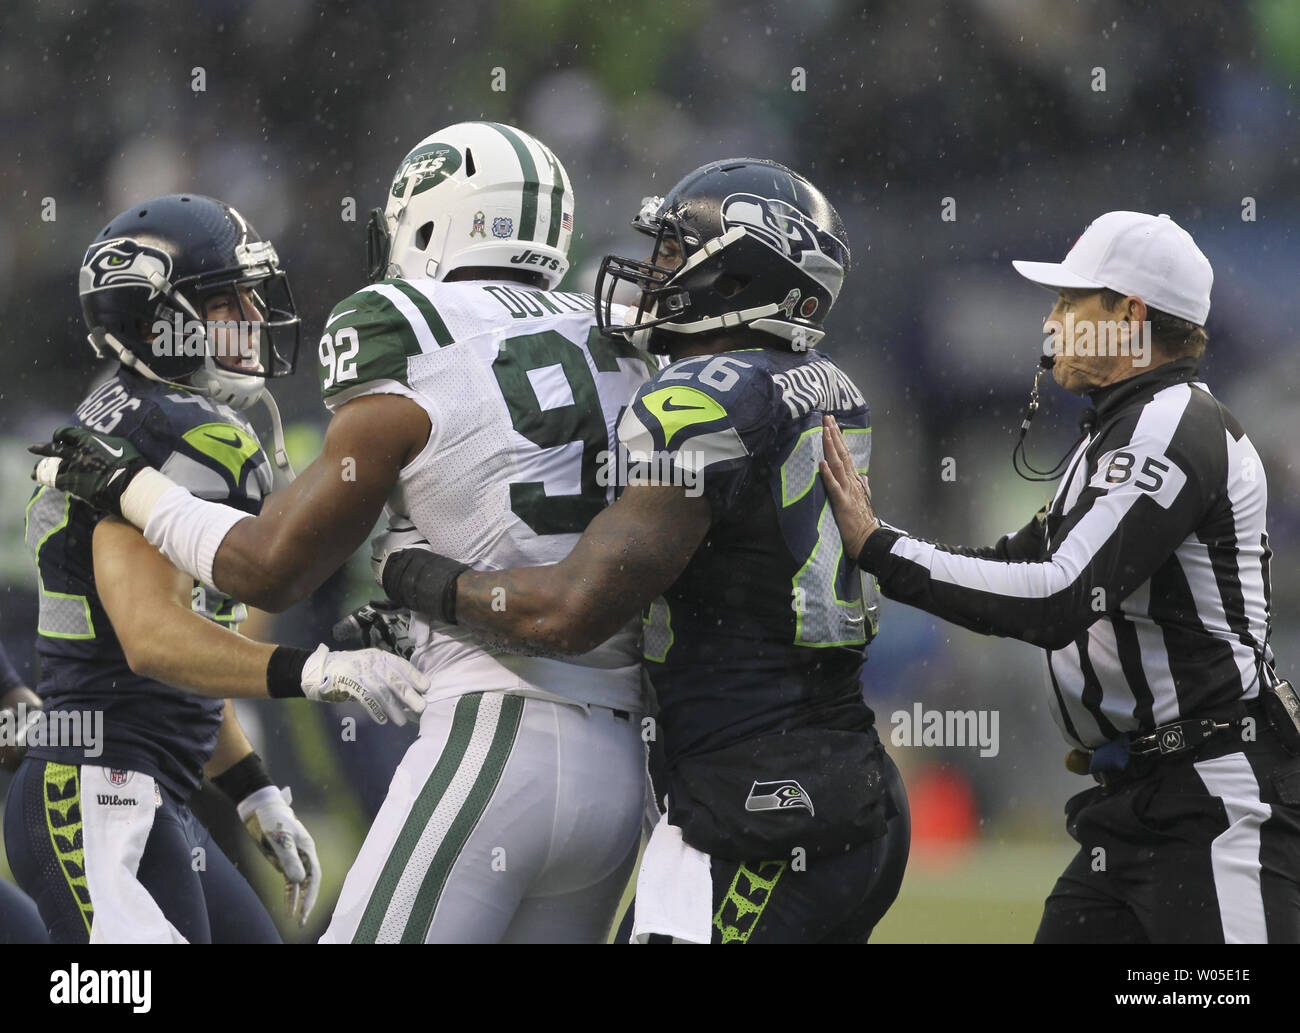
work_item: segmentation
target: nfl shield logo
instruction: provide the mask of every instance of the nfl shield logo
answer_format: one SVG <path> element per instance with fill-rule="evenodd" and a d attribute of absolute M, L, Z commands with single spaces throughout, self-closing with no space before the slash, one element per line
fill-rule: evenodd
<path fill-rule="evenodd" d="M 108 781 L 114 786 L 120 787 L 125 785 L 129 780 L 132 773 L 123 769 L 110 769 L 108 773 Z"/>
<path fill-rule="evenodd" d="M 495 217 L 492 223 L 492 232 L 495 237 L 504 239 L 512 236 L 513 230 L 513 220 L 509 217 Z"/>

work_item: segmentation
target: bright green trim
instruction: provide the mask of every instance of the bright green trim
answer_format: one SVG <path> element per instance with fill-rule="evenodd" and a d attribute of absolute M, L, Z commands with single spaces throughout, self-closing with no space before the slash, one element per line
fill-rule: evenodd
<path fill-rule="evenodd" d="M 247 461 L 260 452 L 260 445 L 256 438 L 234 425 L 223 422 L 210 422 L 190 429 L 182 435 L 183 440 L 193 448 L 220 464 L 229 471 L 236 487 L 240 484 L 242 472 Z"/>
<path fill-rule="evenodd" d="M 648 412 L 656 418 L 664 432 L 664 447 L 668 448 L 675 436 L 688 427 L 698 423 L 706 423 L 727 417 L 726 409 L 708 394 L 691 387 L 670 386 L 653 391 L 642 397 L 641 402 Z M 670 409 L 665 407 L 671 402 L 674 407 Z"/>
<path fill-rule="evenodd" d="M 38 581 L 38 597 L 54 600 L 66 600 L 80 603 L 88 631 L 84 633 L 65 633 L 49 631 L 40 626 L 40 608 L 38 604 L 38 634 L 45 637 L 70 640 L 90 640 L 97 638 L 87 596 L 46 590 L 41 572 L 40 561 L 40 550 L 51 536 L 66 527 L 69 519 L 72 496 L 66 495 L 62 519 L 45 533 L 34 546 L 33 553 Z M 25 509 L 25 521 L 24 536 L 25 540 L 30 538 L 30 515 L 32 507 L 48 488 L 43 486 L 34 493 Z"/>

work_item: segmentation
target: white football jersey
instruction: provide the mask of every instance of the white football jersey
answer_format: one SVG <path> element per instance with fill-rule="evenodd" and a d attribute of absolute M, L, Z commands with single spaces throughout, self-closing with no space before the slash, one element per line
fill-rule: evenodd
<path fill-rule="evenodd" d="M 330 410 L 366 394 L 395 393 L 412 398 L 427 411 L 433 428 L 424 451 L 403 469 L 389 502 L 393 511 L 409 518 L 437 552 L 485 570 L 556 563 L 571 551 L 588 522 L 615 497 L 611 458 L 616 452 L 616 428 L 621 413 L 653 370 L 653 359 L 622 341 L 603 337 L 596 330 L 591 294 L 541 290 L 506 281 L 443 282 L 421 279 L 381 281 L 351 295 L 333 309 L 319 345 L 323 397 Z M 489 690 L 513 691 L 640 711 L 639 618 L 589 654 L 561 661 L 496 652 L 484 647 L 473 631 L 416 617 L 412 622 L 413 662 L 436 678 L 438 696 Z"/>

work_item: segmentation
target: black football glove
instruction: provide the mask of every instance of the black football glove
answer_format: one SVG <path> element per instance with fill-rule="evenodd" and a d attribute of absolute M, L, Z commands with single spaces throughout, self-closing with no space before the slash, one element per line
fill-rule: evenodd
<path fill-rule="evenodd" d="M 73 495 L 96 508 L 121 517 L 121 497 L 133 478 L 150 465 L 134 446 L 125 439 L 95 433 L 81 427 L 65 426 L 56 430 L 52 442 L 28 447 L 31 453 L 45 457 L 36 464 L 31 477 L 39 483 Z"/>
<path fill-rule="evenodd" d="M 357 609 L 338 622 L 333 629 L 334 640 L 341 643 L 360 642 L 361 648 L 377 648 L 406 659 L 410 658 L 414 645 L 410 637 L 411 610 L 390 600 L 375 600 Z"/>

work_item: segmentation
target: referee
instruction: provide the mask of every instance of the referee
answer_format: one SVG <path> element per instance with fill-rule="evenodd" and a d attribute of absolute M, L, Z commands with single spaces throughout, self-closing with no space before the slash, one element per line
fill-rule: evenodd
<path fill-rule="evenodd" d="M 1276 683 L 1269 646 L 1270 552 L 1265 521 L 1267 482 L 1257 453 L 1241 425 L 1197 377 L 1210 305 L 1212 267 L 1188 234 L 1167 217 L 1113 211 L 1092 222 L 1062 263 L 1014 262 L 1017 272 L 1059 295 L 1045 329 L 1053 335 L 1053 378 L 1069 392 L 1090 395 L 1094 410 L 1049 507 L 1019 531 L 986 548 L 958 548 L 926 542 L 877 521 L 837 431 L 828 418 L 823 473 L 846 547 L 886 595 L 980 633 L 1018 638 L 1044 648 L 1052 711 L 1072 750 L 1066 765 L 1098 783 L 1066 803 L 1067 829 L 1081 847 L 1047 899 L 1035 942 L 1115 943 L 1300 942 L 1300 764 L 1284 745 L 1285 721 L 1276 730 L 1261 710 L 1261 695 Z"/>

